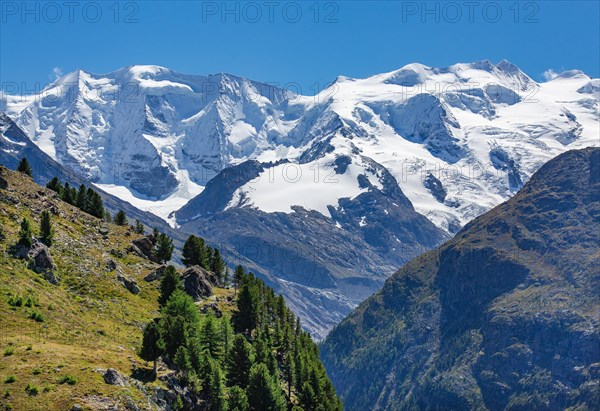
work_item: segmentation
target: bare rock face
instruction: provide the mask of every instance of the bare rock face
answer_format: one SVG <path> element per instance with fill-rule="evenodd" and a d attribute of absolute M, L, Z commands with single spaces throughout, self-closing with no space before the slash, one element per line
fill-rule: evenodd
<path fill-rule="evenodd" d="M 140 290 L 140 288 L 135 280 L 125 275 L 121 272 L 119 271 L 117 275 L 117 281 L 130 292 L 133 294 L 139 294 Z"/>
<path fill-rule="evenodd" d="M 184 271 L 182 275 L 183 279 L 184 287 L 185 292 L 189 295 L 196 301 L 209 297 L 213 294 L 212 285 L 210 279 L 211 275 L 201 267 L 197 266 L 192 266 Z"/>

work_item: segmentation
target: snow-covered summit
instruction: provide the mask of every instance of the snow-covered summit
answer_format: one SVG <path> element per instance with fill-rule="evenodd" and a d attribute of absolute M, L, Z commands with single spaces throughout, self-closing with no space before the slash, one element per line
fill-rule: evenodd
<path fill-rule="evenodd" d="M 200 192 L 204 184 L 224 168 L 248 160 L 273 161 L 285 159 L 295 163 L 324 166 L 346 150 L 349 141 L 356 152 L 388 168 L 417 210 L 449 232 L 513 194 L 543 162 L 568 149 L 598 144 L 598 81 L 576 71 L 565 72 L 544 83 L 538 83 L 507 60 L 494 64 L 486 60 L 438 68 L 412 63 L 394 71 L 360 79 L 341 76 L 316 96 L 302 96 L 265 84 L 226 74 L 204 76 L 181 74 L 164 67 L 149 65 L 129 66 L 108 74 L 96 75 L 79 70 L 59 78 L 35 96 L 4 96 L 2 107 L 41 149 L 63 164 L 69 166 L 113 193 L 165 217 Z M 270 209 L 259 200 L 271 186 L 249 188 L 244 206 Z M 298 184 L 285 188 L 289 204 L 309 205 L 305 190 Z M 430 188 L 431 174 L 446 193 L 442 202 Z"/>

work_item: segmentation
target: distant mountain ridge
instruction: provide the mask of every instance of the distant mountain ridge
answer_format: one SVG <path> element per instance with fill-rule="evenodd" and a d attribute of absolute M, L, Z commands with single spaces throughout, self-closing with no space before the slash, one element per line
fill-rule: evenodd
<path fill-rule="evenodd" d="M 511 63 L 482 61 L 437 68 L 412 63 L 398 70 L 359 80 L 341 76 L 316 96 L 301 96 L 269 85 L 225 74 L 202 76 L 181 74 L 159 66 L 130 66 L 105 75 L 94 75 L 80 70 L 62 77 L 36 96 L 2 96 L 0 105 L 44 152 L 96 184 L 100 188 L 187 231 L 201 234 L 230 252 L 230 262 L 243 261 L 288 297 L 292 306 L 319 339 L 360 300 L 376 291 L 391 272 L 414 256 L 439 244 L 470 220 L 512 196 L 542 164 L 566 150 L 599 144 L 599 81 L 577 71 L 567 72 L 546 83 L 537 83 Z M 234 217 L 243 219 L 240 227 L 229 220 Z M 299 261 L 307 267 L 294 267 L 291 261 Z M 257 254 L 257 243 L 265 251 Z"/>
<path fill-rule="evenodd" d="M 322 358 L 348 410 L 446 409 L 451 410 L 524 410 L 597 409 L 600 404 L 600 272 L 600 148 L 588 148 L 564 153 L 543 166 L 513 198 L 467 224 L 454 238 L 438 248 L 410 261 L 388 280 L 382 290 L 364 302 L 334 329 L 321 346 Z"/>

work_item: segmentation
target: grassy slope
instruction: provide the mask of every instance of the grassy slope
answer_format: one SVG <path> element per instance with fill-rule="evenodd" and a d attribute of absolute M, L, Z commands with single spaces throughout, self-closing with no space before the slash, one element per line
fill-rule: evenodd
<path fill-rule="evenodd" d="M 0 175 L 9 182 L 8 190 L 0 190 L 0 224 L 4 229 L 6 239 L 0 243 L 0 410 L 4 410 L 9 403 L 16 410 L 68 410 L 75 404 L 93 404 L 93 398 L 125 399 L 129 397 L 143 407 L 147 402 L 135 387 L 120 388 L 105 384 L 98 368 L 115 368 L 128 376 L 133 366 L 146 364 L 135 354 L 141 339 L 140 326 L 158 314 L 157 295 L 157 283 L 146 283 L 142 278 L 156 266 L 138 257 L 126 254 L 121 259 L 110 254 L 111 249 L 124 251 L 136 236 L 128 227 L 109 226 L 108 239 L 99 233 L 100 221 L 59 200 L 52 191 L 40 187 L 24 176 L 1 168 Z M 53 216 L 56 243 L 50 248 L 61 280 L 57 286 L 47 283 L 42 276 L 28 269 L 25 262 L 9 256 L 7 249 L 17 241 L 20 220 L 24 217 L 31 219 L 35 234 L 39 226 L 40 212 L 52 206 L 58 208 L 60 214 Z M 113 259 L 123 272 L 136 280 L 141 288 L 140 294 L 132 295 L 116 281 L 116 272 L 106 271 L 106 261 Z M 36 303 L 33 307 L 11 307 L 8 303 L 10 296 L 31 296 Z M 75 385 L 59 384 L 58 379 L 65 375 L 74 376 L 78 381 Z M 40 389 L 37 396 L 26 394 L 25 387 L 29 384 L 36 385 Z M 40 312 L 45 320 L 40 323 L 28 318 L 32 311 Z M 224 297 L 232 292 L 228 290 L 216 290 L 216 294 Z M 6 197 L 19 200 L 17 205 L 5 201 Z M 15 376 L 15 383 L 5 383 L 5 378 Z M 4 355 L 5 351 L 12 351 L 13 355 Z"/>

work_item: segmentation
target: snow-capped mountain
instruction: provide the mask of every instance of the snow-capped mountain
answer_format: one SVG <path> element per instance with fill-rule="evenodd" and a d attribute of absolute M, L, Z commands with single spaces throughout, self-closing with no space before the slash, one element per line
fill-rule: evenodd
<path fill-rule="evenodd" d="M 230 250 L 231 261 L 240 261 L 269 278 L 273 286 L 284 292 L 294 309 L 320 338 L 357 303 L 380 287 L 386 277 L 409 258 L 438 244 L 472 219 L 512 196 L 544 162 L 567 150 L 600 144 L 600 81 L 571 70 L 539 84 L 506 60 L 496 64 L 483 61 L 438 68 L 415 64 L 364 79 L 340 77 L 315 97 L 298 95 L 268 85 L 225 74 L 209 76 L 184 75 L 158 66 L 133 66 L 104 75 L 93 75 L 80 70 L 62 77 L 34 96 L 2 96 L 1 106 L 42 150 L 61 163 L 79 172 L 105 190 L 190 232 L 196 232 Z M 267 252 L 256 252 L 263 244 Z M 299 268 L 289 261 L 300 261 Z"/>
<path fill-rule="evenodd" d="M 513 194 L 540 165 L 566 149 L 598 144 L 598 107 L 600 82 L 577 71 L 568 71 L 546 83 L 537 83 L 506 60 L 496 65 L 484 61 L 438 69 L 412 63 L 396 71 L 363 79 L 339 78 L 317 96 L 301 96 L 264 84 L 224 74 L 209 76 L 183 75 L 158 66 L 131 66 L 106 75 L 93 75 L 80 70 L 62 77 L 34 96 L 4 96 L 1 106 L 43 151 L 119 196 L 164 217 L 198 194 L 206 183 L 223 168 L 250 159 L 269 161 L 285 159 L 305 163 L 308 156 L 321 157 L 321 150 L 348 146 L 383 165 L 393 174 L 416 209 L 449 233 Z M 324 211 L 322 202 L 315 208 L 303 203 L 316 197 L 305 195 L 306 184 L 294 184 L 286 193 L 286 209 L 295 204 Z M 261 187 L 243 188 L 246 203 L 267 211 L 280 207 L 267 197 L 262 201 Z M 326 191 L 334 206 L 337 202 L 329 184 Z M 343 195 L 347 187 L 337 189 Z"/>

